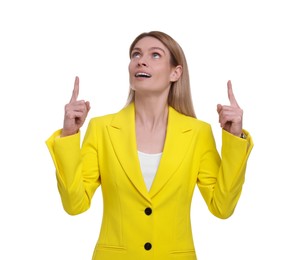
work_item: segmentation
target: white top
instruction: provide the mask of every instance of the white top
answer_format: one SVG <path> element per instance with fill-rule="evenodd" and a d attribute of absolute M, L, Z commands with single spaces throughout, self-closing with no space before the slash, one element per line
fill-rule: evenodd
<path fill-rule="evenodd" d="M 149 192 L 150 189 L 156 174 L 160 161 L 162 154 L 163 153 L 151 154 L 145 153 L 138 151 L 138 153 L 140 164 L 141 169 L 144 179 L 146 186 Z"/>

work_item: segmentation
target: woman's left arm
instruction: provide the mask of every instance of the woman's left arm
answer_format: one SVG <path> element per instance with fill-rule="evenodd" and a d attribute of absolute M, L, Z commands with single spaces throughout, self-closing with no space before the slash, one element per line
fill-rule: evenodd
<path fill-rule="evenodd" d="M 248 132 L 242 128 L 243 112 L 239 106 L 234 96 L 232 89 L 231 83 L 229 80 L 227 84 L 228 90 L 228 94 L 230 105 L 226 106 L 218 104 L 217 109 L 219 116 L 219 121 L 222 128 L 222 139 L 221 160 L 215 160 L 217 152 L 214 146 L 208 148 L 209 152 L 206 153 L 199 170 L 198 179 L 198 186 L 206 202 L 210 211 L 216 216 L 220 218 L 227 218 L 231 216 L 235 208 L 241 194 L 242 188 L 244 182 L 247 162 L 249 156 L 253 146 L 253 142 L 249 132 Z"/>

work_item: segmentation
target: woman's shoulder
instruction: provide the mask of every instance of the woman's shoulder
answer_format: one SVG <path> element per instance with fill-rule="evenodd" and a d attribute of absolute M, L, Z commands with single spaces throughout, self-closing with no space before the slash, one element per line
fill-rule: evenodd
<path fill-rule="evenodd" d="M 112 113 L 110 114 L 106 114 L 93 117 L 90 120 L 90 124 L 100 125 L 105 124 L 107 124 L 111 122 L 113 118 L 117 113 Z"/>
<path fill-rule="evenodd" d="M 116 112 L 111 113 L 93 117 L 90 120 L 90 124 L 103 125 L 111 124 L 114 121 L 124 120 L 126 119 L 127 121 L 129 117 L 133 117 L 133 110 L 132 106 L 128 106 L 120 109 Z"/>

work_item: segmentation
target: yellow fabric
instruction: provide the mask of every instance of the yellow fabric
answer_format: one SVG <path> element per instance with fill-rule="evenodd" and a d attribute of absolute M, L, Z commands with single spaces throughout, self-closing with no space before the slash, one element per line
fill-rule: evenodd
<path fill-rule="evenodd" d="M 190 222 L 190 207 L 195 186 L 197 185 L 210 211 L 219 218 L 228 218 L 233 212 L 240 196 L 244 182 L 247 159 L 253 146 L 250 134 L 244 130 L 247 135 L 247 139 L 238 138 L 223 130 L 221 160 L 217 150 L 210 125 L 202 121 L 182 115 L 170 107 L 165 145 L 159 167 L 151 188 L 148 193 L 140 168 L 135 135 L 134 103 L 115 114 L 94 118 L 90 122 L 80 149 L 80 133 L 69 137 L 57 138 L 61 131 L 56 131 L 46 142 L 55 165 L 59 191 L 64 209 L 70 214 L 74 215 L 84 212 L 89 208 L 94 193 L 101 183 L 104 210 L 100 235 L 94 251 L 93 260 L 145 260 L 149 259 L 162 260 L 174 259 L 181 260 L 196 260 Z M 149 250 L 145 250 L 144 245 L 148 242 L 153 247 Z M 153 212 L 149 215 L 145 214 L 145 208 L 151 208 Z"/>

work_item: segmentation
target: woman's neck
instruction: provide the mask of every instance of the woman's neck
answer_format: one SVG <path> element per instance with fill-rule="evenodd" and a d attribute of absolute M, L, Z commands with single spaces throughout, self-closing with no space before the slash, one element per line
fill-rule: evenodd
<path fill-rule="evenodd" d="M 148 131 L 155 131 L 155 129 L 163 127 L 166 127 L 168 118 L 168 105 L 166 101 L 159 100 L 155 99 L 142 99 L 136 98 L 135 101 L 135 112 L 136 124 L 144 129 Z"/>
<path fill-rule="evenodd" d="M 163 151 L 165 140 L 167 128 L 168 114 L 168 106 L 166 102 L 157 102 L 159 101 L 151 102 L 145 100 L 137 99 L 135 101 L 135 119 L 136 133 L 137 147 L 139 151 L 146 153 L 159 153 Z"/>

